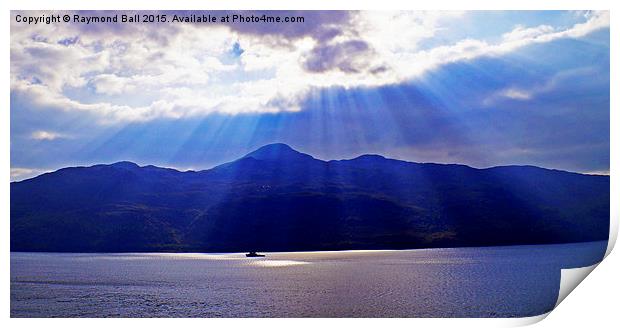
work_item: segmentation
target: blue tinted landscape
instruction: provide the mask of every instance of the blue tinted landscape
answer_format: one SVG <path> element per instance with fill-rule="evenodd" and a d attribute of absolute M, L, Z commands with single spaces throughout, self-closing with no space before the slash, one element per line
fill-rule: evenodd
<path fill-rule="evenodd" d="M 443 11 L 439 12 L 301 11 L 146 11 L 139 13 L 108 11 L 43 12 L 11 11 L 11 181 L 10 185 L 11 317 L 527 317 L 552 311 L 558 296 L 561 269 L 594 265 L 603 259 L 609 234 L 610 198 L 609 155 L 610 150 L 609 11 Z M 114 20 L 120 14 L 154 19 L 150 24 Z M 81 19 L 46 24 L 46 18 L 58 14 Z M 245 23 L 227 21 L 232 15 L 250 17 Z M 195 21 L 196 15 L 209 15 L 209 24 Z"/>

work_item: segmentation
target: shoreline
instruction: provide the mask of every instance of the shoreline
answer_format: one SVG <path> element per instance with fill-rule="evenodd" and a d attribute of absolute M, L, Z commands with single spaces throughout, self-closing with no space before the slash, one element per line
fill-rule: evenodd
<path fill-rule="evenodd" d="M 558 243 L 534 244 L 519 244 L 497 245 L 471 246 L 440 247 L 420 248 L 396 249 L 355 249 L 333 250 L 320 250 L 298 251 L 256 251 L 262 254 L 301 254 L 324 253 L 372 253 L 387 252 L 410 251 L 433 250 L 465 249 L 472 248 L 498 248 L 507 247 L 530 246 L 543 246 L 568 245 L 594 243 L 604 242 L 609 243 L 609 239 L 604 239 L 600 240 L 586 241 L 580 242 Z M 189 251 L 184 252 L 172 251 L 143 251 L 99 252 L 79 252 L 69 251 L 65 252 L 41 251 L 10 251 L 10 254 L 17 253 L 52 254 L 126 254 L 124 255 L 133 254 L 199 254 L 222 255 L 228 255 L 239 254 L 243 255 L 248 252 L 211 252 Z"/>

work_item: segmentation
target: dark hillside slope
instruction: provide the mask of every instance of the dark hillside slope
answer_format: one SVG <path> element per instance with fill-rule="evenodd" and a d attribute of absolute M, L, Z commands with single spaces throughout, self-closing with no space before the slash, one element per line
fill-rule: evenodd
<path fill-rule="evenodd" d="M 205 171 L 185 172 L 151 166 L 140 167 L 130 162 L 63 169 L 20 182 L 11 183 L 11 251 L 105 252 L 146 251 L 269 251 L 420 248 L 576 242 L 607 239 L 609 228 L 609 177 L 579 174 L 528 166 L 512 166 L 477 169 L 462 165 L 423 164 L 387 159 L 377 155 L 365 155 L 351 160 L 323 161 L 296 151 L 285 144 L 271 144 L 263 147 L 237 160 Z"/>

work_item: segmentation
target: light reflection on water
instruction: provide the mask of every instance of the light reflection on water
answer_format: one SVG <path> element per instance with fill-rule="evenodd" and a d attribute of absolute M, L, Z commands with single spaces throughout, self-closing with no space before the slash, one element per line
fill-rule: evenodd
<path fill-rule="evenodd" d="M 559 286 L 560 268 L 588 266 L 600 260 L 606 248 L 606 242 L 557 245 L 390 251 L 370 251 L 269 253 L 263 258 L 248 258 L 243 254 L 162 253 L 86 254 L 11 253 L 11 317 L 337 317 L 493 317 L 530 316 L 543 313 L 551 309 L 555 303 Z"/>
<path fill-rule="evenodd" d="M 68 256 L 75 256 L 75 260 L 81 261 L 102 260 L 110 260 L 114 261 L 121 260 L 131 261 L 142 260 L 243 260 L 247 258 L 242 254 L 220 254 L 198 253 L 112 253 L 106 254 L 102 253 L 100 254 L 77 254 L 65 255 Z"/>
<path fill-rule="evenodd" d="M 260 267 L 284 267 L 300 265 L 306 265 L 311 263 L 309 262 L 300 261 L 284 260 L 266 260 L 261 260 L 249 261 L 248 265 Z"/>

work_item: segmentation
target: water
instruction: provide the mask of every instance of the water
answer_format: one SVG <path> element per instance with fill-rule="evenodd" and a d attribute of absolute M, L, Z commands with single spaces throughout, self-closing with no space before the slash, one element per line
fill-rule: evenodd
<path fill-rule="evenodd" d="M 508 317 L 537 315 L 551 310 L 556 302 L 560 279 L 560 268 L 588 266 L 601 260 L 606 247 L 606 242 L 556 245 L 390 251 L 313 252 L 303 253 L 269 253 L 266 258 L 247 258 L 242 254 L 91 254 L 11 253 L 11 317 Z"/>

